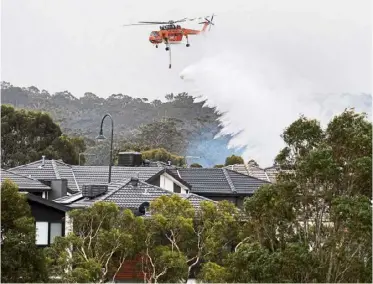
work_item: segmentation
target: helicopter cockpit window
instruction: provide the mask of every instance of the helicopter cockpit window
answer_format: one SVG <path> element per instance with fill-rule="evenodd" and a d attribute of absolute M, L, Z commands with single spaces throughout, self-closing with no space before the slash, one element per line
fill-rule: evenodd
<path fill-rule="evenodd" d="M 159 33 L 155 31 L 154 30 L 151 34 L 151 36 L 159 36 Z"/>

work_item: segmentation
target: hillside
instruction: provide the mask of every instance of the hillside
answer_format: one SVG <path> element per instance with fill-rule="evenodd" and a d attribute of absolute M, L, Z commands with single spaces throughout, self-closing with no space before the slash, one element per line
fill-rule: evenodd
<path fill-rule="evenodd" d="M 36 86 L 26 87 L 20 87 L 14 86 L 7 82 L 1 82 L 1 94 L 2 104 L 10 104 L 18 108 L 47 111 L 67 134 L 83 136 L 92 140 L 97 136 L 101 119 L 105 113 L 109 113 L 113 116 L 115 125 L 115 140 L 119 142 L 124 139 L 130 139 L 141 125 L 149 124 L 166 118 L 174 121 L 178 130 L 182 132 L 187 140 L 185 146 L 178 149 L 177 154 L 202 157 L 195 161 L 208 167 L 223 162 L 226 156 L 232 154 L 240 154 L 238 149 L 229 150 L 226 148 L 232 136 L 225 136 L 218 139 L 212 139 L 220 130 L 220 124 L 219 119 L 222 115 L 213 108 L 203 106 L 204 102 L 196 103 L 192 97 L 185 93 L 181 93 L 177 95 L 167 94 L 164 102 L 157 100 L 150 101 L 146 98 L 135 98 L 122 94 L 113 94 L 106 99 L 89 92 L 85 93 L 83 97 L 77 98 L 67 91 L 51 94 L 46 90 L 39 90 Z"/>

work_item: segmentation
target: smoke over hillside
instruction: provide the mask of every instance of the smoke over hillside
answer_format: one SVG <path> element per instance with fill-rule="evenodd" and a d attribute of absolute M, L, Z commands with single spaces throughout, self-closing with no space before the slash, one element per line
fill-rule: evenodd
<path fill-rule="evenodd" d="M 302 14 L 288 18 L 289 14 L 283 13 L 280 24 L 265 22 L 272 15 L 269 13 L 236 23 L 238 28 L 232 31 L 224 25 L 224 16 L 218 18 L 219 22 L 206 36 L 195 39 L 195 43 L 200 49 L 200 57 L 182 71 L 180 75 L 184 80 L 188 93 L 208 100 L 208 105 L 216 106 L 218 110 L 225 113 L 222 121 L 224 126 L 222 134 L 241 132 L 231 142 L 231 146 L 247 145 L 244 155 L 245 159 L 256 159 L 262 167 L 271 165 L 275 156 L 283 145 L 280 135 L 285 127 L 298 118 L 300 114 L 321 120 L 324 125 L 334 116 L 348 107 L 354 107 L 358 111 L 366 111 L 371 118 L 370 59 L 370 29 L 350 22 L 324 19 L 315 15 Z"/>

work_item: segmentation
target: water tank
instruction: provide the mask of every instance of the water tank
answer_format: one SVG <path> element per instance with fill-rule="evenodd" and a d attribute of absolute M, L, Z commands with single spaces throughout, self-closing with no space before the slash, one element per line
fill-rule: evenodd
<path fill-rule="evenodd" d="M 132 167 L 141 166 L 142 164 L 142 154 L 138 152 L 119 152 L 118 157 L 118 166 L 128 167 Z"/>

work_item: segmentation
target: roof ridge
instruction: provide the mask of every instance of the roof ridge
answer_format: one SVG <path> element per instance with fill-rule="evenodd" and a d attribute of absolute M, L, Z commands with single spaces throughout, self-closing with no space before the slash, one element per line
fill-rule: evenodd
<path fill-rule="evenodd" d="M 222 169 L 225 176 L 230 187 L 232 191 L 233 192 L 237 192 L 237 191 L 230 177 L 228 171 L 227 173 L 227 169 L 223 169 L 225 168 Z"/>
<path fill-rule="evenodd" d="M 236 174 L 243 176 L 252 178 L 257 180 L 259 181 L 266 182 L 268 182 L 264 180 L 251 175 L 242 174 L 242 173 L 235 171 L 234 171 L 227 169 L 227 171 L 230 171 Z"/>
<path fill-rule="evenodd" d="M 38 163 L 36 162 L 40 162 L 43 160 L 41 159 L 39 160 L 25 164 L 21 165 L 11 168 L 10 167 L 11 170 L 20 168 L 24 167 L 28 165 L 32 165 Z"/>
<path fill-rule="evenodd" d="M 57 166 L 55 162 L 56 161 L 52 159 L 51 162 L 53 169 L 57 179 L 61 179 L 60 175 L 58 171 Z"/>
<path fill-rule="evenodd" d="M 268 181 L 271 182 L 271 181 L 268 176 L 265 170 L 263 169 L 264 172 L 266 176 Z"/>
<path fill-rule="evenodd" d="M 15 173 L 9 170 L 2 169 L 0 170 L 5 171 L 14 175 L 28 179 L 42 183 L 39 181 L 40 180 L 30 177 L 17 173 Z"/>

